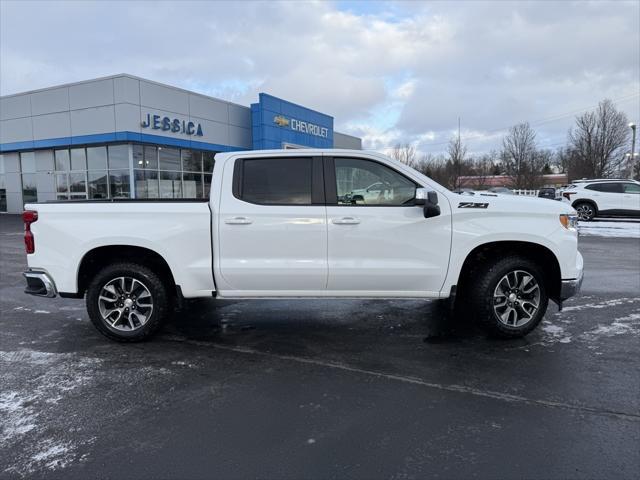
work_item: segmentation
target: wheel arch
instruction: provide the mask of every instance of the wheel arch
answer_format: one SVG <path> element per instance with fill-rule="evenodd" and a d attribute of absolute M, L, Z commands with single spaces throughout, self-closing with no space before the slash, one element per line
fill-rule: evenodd
<path fill-rule="evenodd" d="M 511 254 L 526 257 L 538 265 L 543 271 L 546 289 L 550 298 L 557 301 L 560 295 L 561 285 L 561 272 L 560 265 L 556 256 L 550 249 L 543 245 L 536 243 L 524 241 L 495 241 L 476 246 L 466 257 L 461 268 L 456 289 L 457 294 L 470 287 L 470 281 L 474 274 L 481 265 L 493 259 Z"/>
<path fill-rule="evenodd" d="M 575 209 L 578 204 L 583 203 L 587 203 L 593 206 L 594 209 L 596 214 L 598 213 L 598 208 L 597 204 L 594 200 L 590 199 L 578 199 L 574 201 L 573 201 L 571 205 L 574 209 Z"/>
<path fill-rule="evenodd" d="M 85 253 L 80 262 L 77 275 L 77 296 L 83 296 L 87 289 L 91 281 L 95 276 L 104 266 L 115 263 L 124 262 L 128 262 L 140 264 L 148 267 L 154 270 L 165 282 L 170 291 L 176 291 L 179 295 L 180 287 L 176 285 L 174 277 L 168 263 L 164 257 L 153 250 L 144 247 L 129 245 L 111 245 L 97 247 Z"/>

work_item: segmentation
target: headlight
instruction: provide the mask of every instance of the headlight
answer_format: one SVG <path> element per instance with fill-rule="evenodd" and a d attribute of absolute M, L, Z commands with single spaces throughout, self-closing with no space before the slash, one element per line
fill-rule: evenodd
<path fill-rule="evenodd" d="M 578 215 L 574 214 L 561 214 L 560 216 L 559 214 L 559 219 L 562 226 L 568 230 L 577 230 Z"/>

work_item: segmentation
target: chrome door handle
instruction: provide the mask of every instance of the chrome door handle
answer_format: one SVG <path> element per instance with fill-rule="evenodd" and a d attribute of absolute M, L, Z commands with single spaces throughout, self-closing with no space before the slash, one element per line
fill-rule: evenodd
<path fill-rule="evenodd" d="M 238 216 L 239 217 L 234 217 L 225 219 L 225 224 L 236 225 L 247 225 L 252 223 L 252 220 L 246 217 Z"/>
<path fill-rule="evenodd" d="M 359 224 L 361 220 L 355 217 L 343 217 L 341 218 L 336 218 L 332 219 L 332 223 L 340 225 L 350 225 Z"/>

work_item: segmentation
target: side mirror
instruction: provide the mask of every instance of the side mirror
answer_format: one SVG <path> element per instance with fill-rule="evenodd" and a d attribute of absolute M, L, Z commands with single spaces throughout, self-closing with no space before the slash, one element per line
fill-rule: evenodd
<path fill-rule="evenodd" d="M 425 218 L 429 218 L 439 216 L 441 212 L 438 203 L 438 197 L 436 191 L 427 191 L 424 187 L 416 190 L 416 201 L 418 198 L 418 191 L 421 191 L 420 194 L 423 198 L 421 203 L 416 203 L 422 205 L 423 205 L 423 212 Z"/>

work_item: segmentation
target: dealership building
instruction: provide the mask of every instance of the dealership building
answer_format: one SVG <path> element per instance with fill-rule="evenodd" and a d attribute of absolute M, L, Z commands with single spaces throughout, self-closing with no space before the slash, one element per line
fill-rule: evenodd
<path fill-rule="evenodd" d="M 22 211 L 24 203 L 55 200 L 127 198 L 205 198 L 208 194 L 215 153 L 228 151 L 287 148 L 338 148 L 361 149 L 361 139 L 333 131 L 333 116 L 263 93 L 249 107 L 125 74 L 0 97 L 0 212 L 17 213 Z"/>

